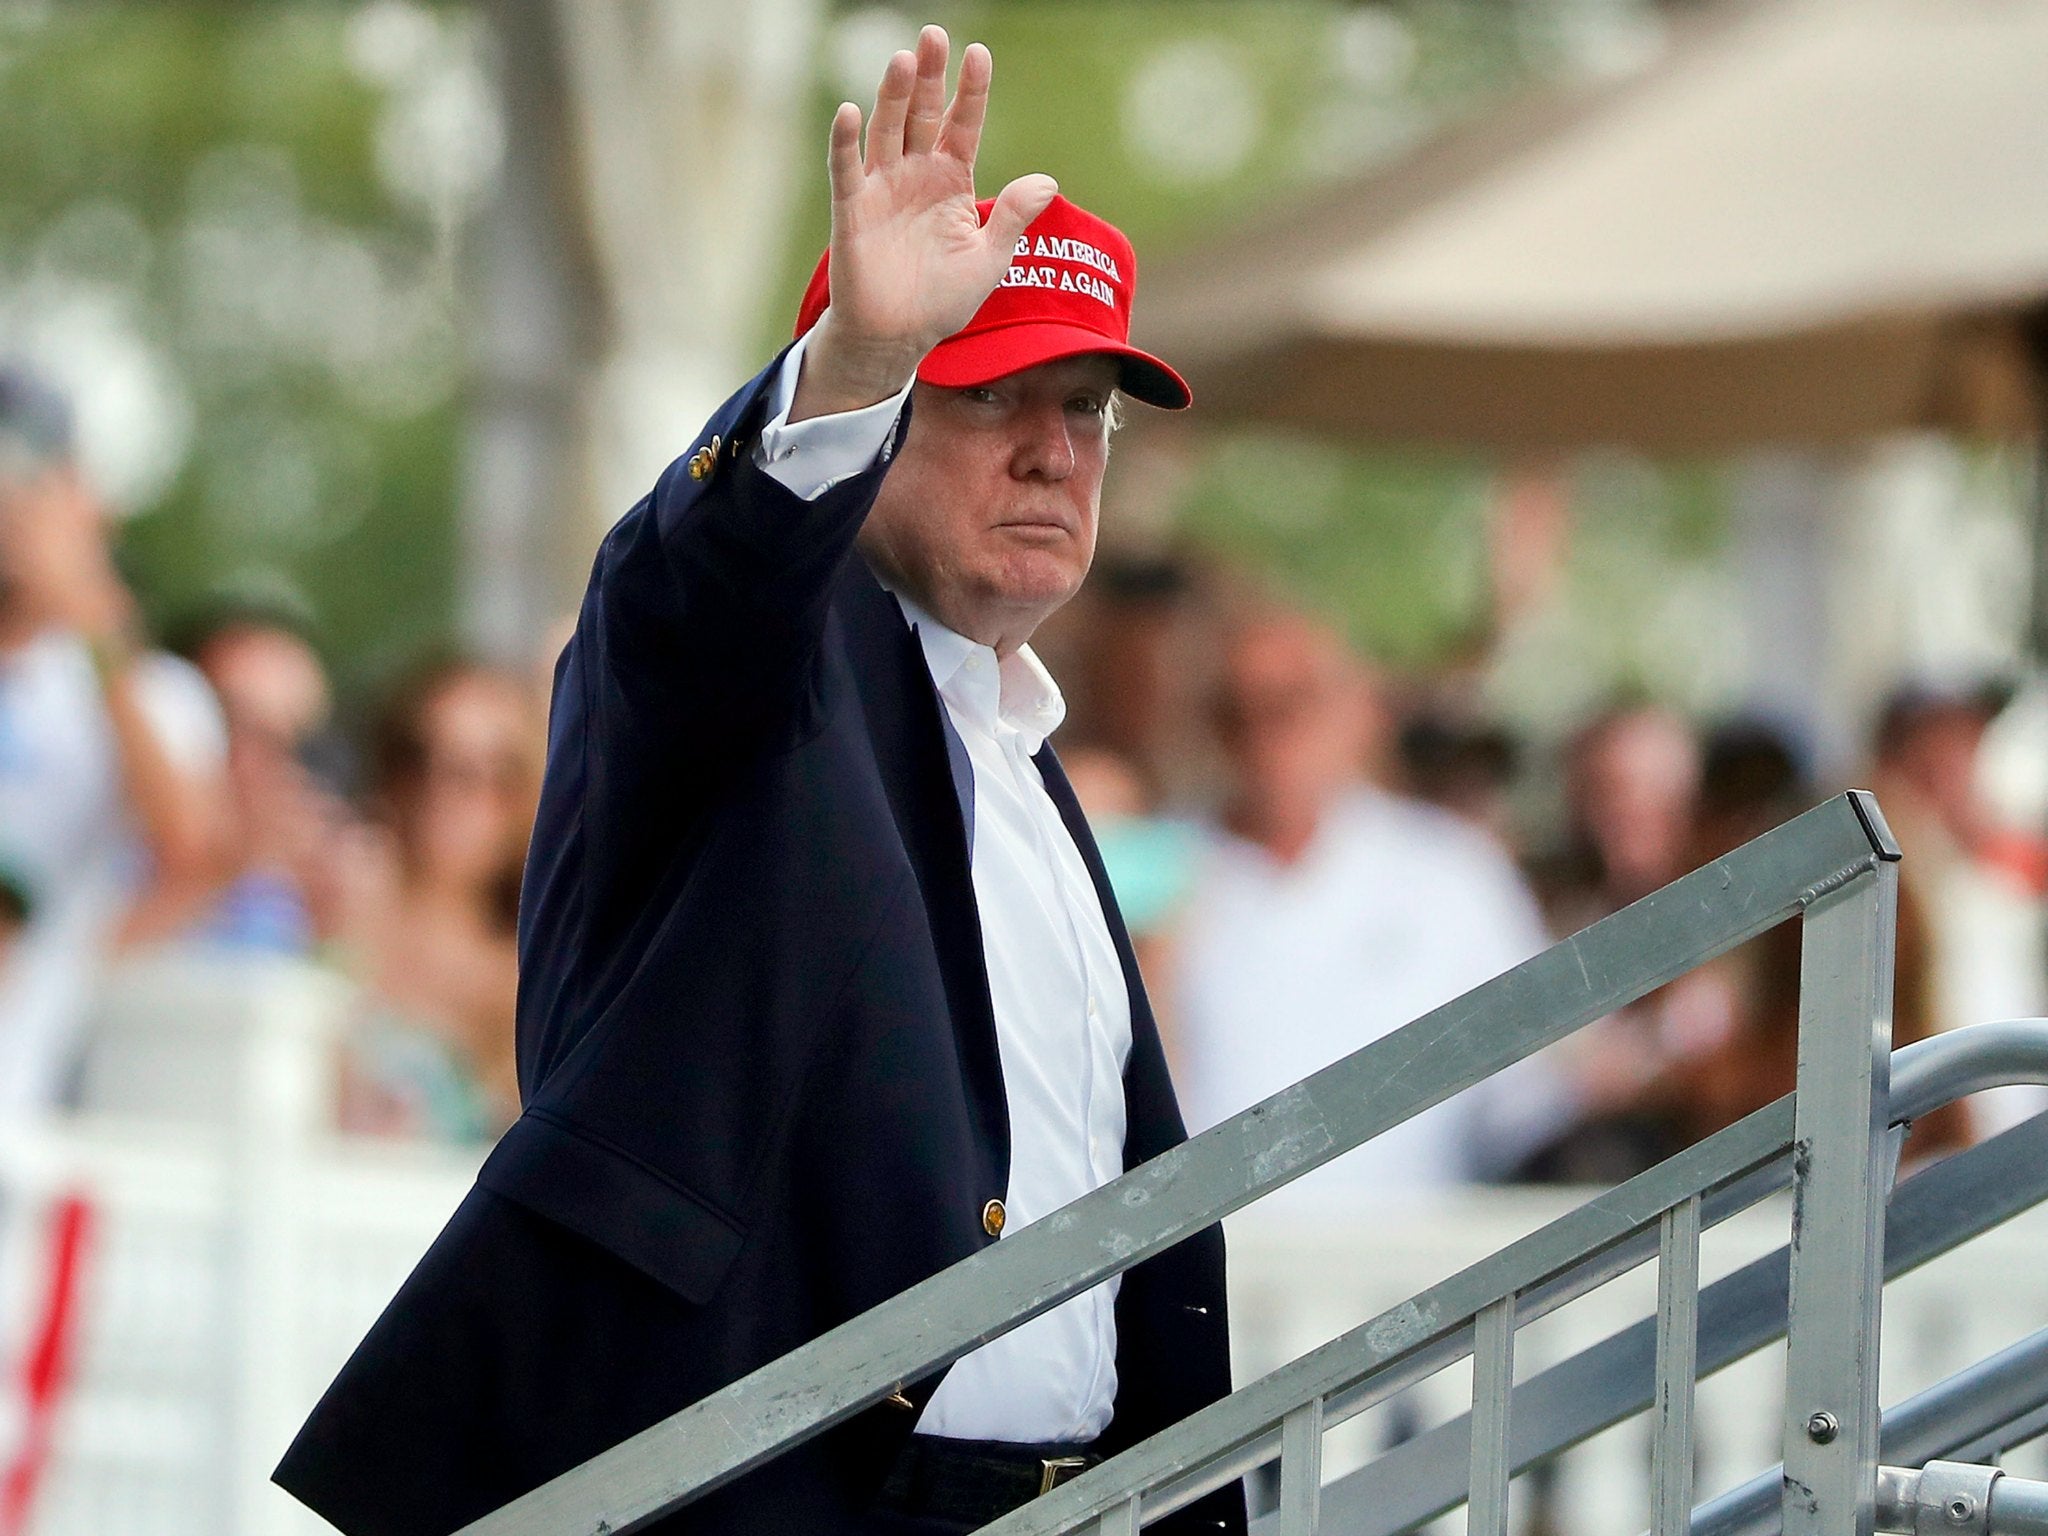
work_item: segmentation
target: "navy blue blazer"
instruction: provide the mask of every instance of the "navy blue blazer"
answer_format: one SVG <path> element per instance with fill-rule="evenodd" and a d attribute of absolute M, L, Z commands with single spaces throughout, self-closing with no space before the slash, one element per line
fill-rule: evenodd
<path fill-rule="evenodd" d="M 886 470 L 871 469 L 806 502 L 751 462 L 772 368 L 739 392 L 605 540 L 555 685 L 547 767 L 522 900 L 519 1053 L 524 1112 L 486 1161 L 476 1187 L 313 1412 L 276 1477 L 350 1536 L 440 1536 L 987 1245 L 982 1207 L 1005 1193 L 1010 1152 L 1006 1102 L 969 863 L 971 779 L 913 633 L 853 546 Z M 1119 1386 L 1107 1446 L 1127 1446 L 1229 1391 L 1221 1231 L 1214 1228 L 1127 1272 L 1117 1300 Z M 911 1388 L 912 1409 L 884 1404 L 651 1527 L 663 1533 L 868 1535 L 887 1528 L 867 1507 L 939 1378 Z M 1153 1018 L 1095 845 L 1051 749 L 1036 760 L 1102 897 L 1133 1005 L 1125 1164 L 1134 1167 L 1185 1139 Z M 1151 1529 L 1187 1533 L 1243 1530 L 1244 1502 L 1234 1487 Z"/>

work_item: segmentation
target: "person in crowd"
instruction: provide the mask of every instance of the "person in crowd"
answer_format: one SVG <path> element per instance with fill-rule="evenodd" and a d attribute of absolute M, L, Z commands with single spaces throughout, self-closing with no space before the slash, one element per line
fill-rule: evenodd
<path fill-rule="evenodd" d="M 1685 873 L 1699 777 L 1699 745 L 1691 725 L 1669 707 L 1633 700 L 1612 705 L 1579 729 L 1565 747 L 1563 766 L 1566 825 L 1555 849 L 1531 862 L 1530 876 L 1555 936 L 1562 937 L 1614 912 Z"/>
<path fill-rule="evenodd" d="M 1588 1185 L 1620 1183 L 1791 1088 L 1789 1057 L 1779 1054 L 1785 934 L 1790 934 L 1791 982 L 1796 1009 L 1798 926 L 1776 929 L 1732 955 L 1704 965 L 1567 1042 L 1561 1054 L 1574 1073 L 1576 1112 L 1569 1126 L 1525 1162 L 1520 1176 L 1538 1182 Z M 1674 864 L 1688 870 L 1719 856 L 1811 805 L 1804 769 L 1789 741 L 1762 722 L 1732 721 L 1687 754 L 1693 799 Z M 1655 749 L 1643 751 L 1644 763 L 1676 761 L 1678 737 L 1659 713 Z M 1580 805 L 1583 822 L 1601 822 L 1600 806 Z M 1645 766 L 1638 779 L 1668 782 Z"/>
<path fill-rule="evenodd" d="M 95 977 L 133 915 L 211 881 L 224 824 L 219 713 L 203 680 L 187 665 L 142 645 L 135 603 L 113 565 L 105 513 L 73 454 L 69 412 L 60 398 L 22 370 L 0 370 L 0 841 L 19 881 L 36 896 L 0 973 L 0 1117 L 45 1111 L 62 1101 Z"/>
<path fill-rule="evenodd" d="M 1505 727 L 1427 702 L 1407 714 L 1397 735 L 1402 788 L 1416 798 L 1438 806 L 1474 826 L 1512 854 L 1519 848 L 1521 826 L 1511 797 L 1522 756 L 1519 743 Z"/>
<path fill-rule="evenodd" d="M 1632 699 L 1612 704 L 1578 729 L 1563 750 L 1564 827 L 1552 849 L 1528 861 L 1531 882 L 1542 905 L 1552 938 L 1563 938 L 1639 899 L 1690 870 L 1701 770 L 1699 738 L 1690 722 L 1668 707 Z M 1684 986 L 1661 990 L 1589 1026 L 1559 1045 L 1556 1063 L 1572 1084 L 1573 1119 L 1553 1140 L 1531 1151 L 1519 1170 L 1520 1177 L 1550 1182 L 1609 1183 L 1628 1176 L 1669 1153 L 1682 1135 L 1658 1093 L 1671 1062 L 1665 1039 L 1672 1028 L 1684 1035 L 1692 992 Z"/>
<path fill-rule="evenodd" d="M 1932 976 L 1933 1028 L 2039 1014 L 2048 1003 L 2044 982 L 2044 908 L 2037 835 L 2003 826 L 1979 778 L 1983 747 L 1988 732 L 2007 701 L 2009 690 L 1997 684 L 1933 685 L 1922 682 L 1902 686 L 1881 707 L 1872 731 L 1870 783 L 1905 856 L 1900 868 L 1901 904 L 1915 903 L 1924 915 Z M 2040 1109 L 2048 1098 L 2038 1087 L 2009 1087 L 1972 1102 L 1985 1130 L 2000 1129 Z"/>
<path fill-rule="evenodd" d="M 4 861 L 0 861 L 0 974 L 4 974 L 4 969 L 33 912 L 34 906 L 33 894 L 26 879 Z"/>
<path fill-rule="evenodd" d="M 1525 1167 L 1527 1176 L 1553 1182 L 1612 1183 L 1625 1179 L 1794 1090 L 1796 1078 L 1801 925 L 1783 923 L 1731 953 L 1697 968 L 1638 1005 L 1629 1015 L 1631 1049 L 1617 1063 L 1612 1052 L 1604 1070 L 1579 1076 L 1579 1119 Z M 1822 799 L 1791 740 L 1766 722 L 1736 719 L 1711 731 L 1703 746 L 1697 805 L 1684 859 L 1688 867 L 1701 867 L 1808 809 Z M 1898 917 L 1893 1016 L 1893 1042 L 1900 1046 L 1927 1037 L 1935 1026 L 1928 921 L 1914 884 L 1902 878 Z M 1966 1109 L 1958 1104 L 1926 1117 L 1915 1126 L 1909 1150 L 1916 1157 L 1939 1155 L 1967 1143 L 1971 1130 Z"/>
<path fill-rule="evenodd" d="M 1795 1089 L 1800 977 L 1800 924 L 1786 922 L 1666 990 L 1686 989 L 1693 1029 L 1673 1028 L 1664 1093 L 1682 1128 L 1681 1144 L 1720 1129 Z M 1822 798 L 1784 737 L 1766 725 L 1740 721 L 1710 734 L 1705 750 L 1692 862 L 1703 865 L 1808 809 Z M 1927 1038 L 1936 1028 L 1929 922 L 1919 889 L 1901 864 L 1891 1033 L 1895 1048 Z M 1914 1158 L 1938 1155 L 1966 1145 L 1972 1133 L 1966 1104 L 1955 1104 L 1928 1115 L 1914 1125 L 1907 1150 Z"/>
<path fill-rule="evenodd" d="M 1212 573 L 1179 554 L 1105 554 L 1093 565 L 1086 590 L 1042 631 L 1033 646 L 1061 678 L 1070 709 L 1068 729 L 1119 759 L 1139 776 L 1151 801 L 1175 805 L 1199 798 L 1213 772 L 1203 705 L 1212 684 L 1204 666 L 1214 652 Z"/>
<path fill-rule="evenodd" d="M 516 933 L 522 864 L 532 823 L 541 735 L 523 676 L 466 657 L 431 661 L 404 679 L 382 706 L 372 730 L 368 810 L 375 831 L 373 877 L 355 903 L 360 912 L 348 948 L 367 997 L 354 1045 L 343 1118 L 345 1128 L 470 1139 L 499 1133 L 518 1113 L 514 1023 L 518 976 Z"/>
<path fill-rule="evenodd" d="M 527 1103 L 467 1200 L 301 1432 L 278 1477 L 351 1535 L 439 1536 L 1166 1151 L 1184 1135 L 1144 993 L 1082 813 L 1047 741 L 1064 707 L 1029 638 L 1078 588 L 1092 557 L 1116 396 L 1186 406 L 1186 384 L 1128 341 L 1136 258 L 1122 233 L 1031 176 L 978 203 L 972 180 L 992 61 L 970 46 L 948 107 L 946 34 L 932 26 L 887 66 L 862 152 L 860 110 L 842 105 L 830 130 L 832 241 L 801 306 L 797 344 L 736 395 L 605 542 L 555 688 L 549 757 L 521 916 L 520 1076 Z M 876 1536 L 970 1532 L 1229 1390 L 1221 1233 L 1212 1229 L 1127 1269 L 657 1523 L 649 1531 Z M 1155 1523 L 1159 1536 L 1244 1530 L 1243 1498 L 1231 1487 Z"/>
<path fill-rule="evenodd" d="M 1273 609 L 1240 622 L 1226 643 L 1216 718 L 1231 773 L 1221 823 L 1195 877 L 1172 968 L 1180 1073 L 1191 1128 L 1216 1124 L 1526 959 L 1544 945 L 1541 918 L 1514 865 L 1487 835 L 1440 809 L 1366 783 L 1360 765 L 1379 756 L 1385 717 L 1369 675 L 1334 630 L 1299 613 Z M 1539 1057 L 1417 1116 L 1270 1198 L 1288 1205 L 1419 1197 L 1448 1186 L 1505 1173 L 1562 1115 L 1561 1086 Z"/>
<path fill-rule="evenodd" d="M 1976 776 L 1985 735 L 2005 704 L 2009 691 L 1995 684 L 1966 688 L 1914 683 L 1897 689 L 1882 705 L 1872 730 L 1871 757 L 1875 783 L 1886 799 L 1887 820 L 1907 827 L 1921 847 L 1915 851 L 1929 862 L 1944 863 L 1967 857 L 1994 844 L 1999 829 Z"/>
<path fill-rule="evenodd" d="M 303 620 L 282 607 L 235 603 L 190 622 L 173 647 L 200 669 L 218 699 L 227 729 L 227 774 L 231 805 L 229 840 L 216 885 L 179 937 L 212 948 L 308 956 L 337 939 L 345 926 L 350 876 L 363 867 L 363 833 L 339 782 L 345 752 L 331 728 L 332 692 L 326 668 Z"/>

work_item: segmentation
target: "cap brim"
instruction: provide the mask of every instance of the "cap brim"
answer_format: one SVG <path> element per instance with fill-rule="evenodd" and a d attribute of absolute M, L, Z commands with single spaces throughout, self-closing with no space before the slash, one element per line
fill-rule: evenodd
<path fill-rule="evenodd" d="M 1135 400 L 1164 409 L 1183 409 L 1191 404 L 1191 390 L 1178 373 L 1161 360 L 1141 350 L 1114 341 L 1087 327 L 1034 319 L 948 338 L 928 354 L 917 372 L 921 382 L 942 387 L 963 388 L 981 384 L 1046 363 L 1083 355 L 1106 355 L 1119 359 L 1118 389 Z"/>

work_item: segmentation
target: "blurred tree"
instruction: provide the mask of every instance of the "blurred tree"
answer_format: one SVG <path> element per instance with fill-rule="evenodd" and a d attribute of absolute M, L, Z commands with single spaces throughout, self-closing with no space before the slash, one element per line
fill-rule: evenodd
<path fill-rule="evenodd" d="M 491 352 L 519 288 L 493 244 L 528 226 L 503 211 L 545 193 L 500 169 L 507 145 L 583 176 L 547 137 L 588 113 L 539 120 L 519 92 L 537 17 L 576 0 L 333 0 L 287 4 L 0 3 L 0 106 L 9 134 L 0 165 L 0 347 L 40 359 L 79 397 L 90 464 L 131 519 L 125 550 L 152 615 L 170 618 L 222 593 L 296 596 L 316 617 L 348 686 L 375 679 L 426 644 L 485 633 L 458 516 L 490 483 L 462 470 L 466 455 L 507 434 L 552 463 L 582 427 L 539 436 L 513 406 L 546 398 L 563 417 L 607 408 L 589 379 L 555 376 L 589 365 L 587 340 L 505 382 Z M 984 189 L 1042 167 L 1131 231 L 1148 259 L 1324 178 L 1397 153 L 1434 127 L 1537 79 L 1623 68 L 1644 49 L 1653 12 L 1639 0 L 1384 0 L 1044 0 L 1028 5 L 940 1 L 925 7 L 837 6 L 819 41 L 806 142 L 820 146 L 833 104 L 870 96 L 883 59 L 929 17 L 996 50 L 999 100 L 982 157 Z M 1182 529 L 1305 590 L 1382 655 L 1420 661 L 1457 645 L 1483 617 L 1488 464 L 1246 437 L 1199 445 L 1178 513 Z M 1604 580 L 1624 546 L 1632 569 L 1692 559 L 1711 497 L 1676 498 L 1705 516 L 1583 517 L 1576 561 Z M 482 534 L 493 592 L 578 578 L 596 525 L 546 540 L 520 519 Z M 778 347 L 826 227 L 821 174 L 796 176 L 787 253 L 759 318 L 758 357 Z M 1655 642 L 1657 619 L 1621 614 L 1631 639 L 1569 653 L 1624 672 Z M 598 245 L 592 201 L 555 191 L 572 262 Z"/>
<path fill-rule="evenodd" d="M 0 349 L 25 353 L 70 389 L 79 411 L 86 461 L 129 522 L 123 551 L 152 616 L 164 620 L 229 592 L 303 603 L 351 679 L 365 677 L 448 632 L 455 548 L 450 508 L 462 372 L 456 333 L 457 237 L 494 173 L 496 115 L 473 15 L 383 0 L 372 5 L 188 6 L 92 4 L 0 7 L 0 113 L 8 125 L 8 153 L 0 158 Z"/>

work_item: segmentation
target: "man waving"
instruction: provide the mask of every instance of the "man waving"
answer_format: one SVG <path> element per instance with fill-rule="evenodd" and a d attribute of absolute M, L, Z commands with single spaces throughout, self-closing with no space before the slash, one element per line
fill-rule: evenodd
<path fill-rule="evenodd" d="M 859 109 L 842 105 L 831 126 L 832 235 L 786 353 L 736 395 L 606 540 L 556 683 L 547 778 L 527 870 L 519 1043 L 524 1109 L 452 1222 L 318 1407 L 277 1475 L 350 1536 L 440 1536 L 1175 1145 L 1184 1133 L 1131 950 L 1087 828 L 1050 746 L 1064 704 L 1026 642 L 1088 571 L 1117 393 L 1171 409 L 1189 403 L 1179 376 L 1127 343 L 1136 262 L 1122 234 L 1031 175 L 978 203 L 971 175 L 991 80 L 987 50 L 969 46 L 948 103 L 946 34 L 933 26 L 887 66 L 863 145 Z M 883 1536 L 969 1531 L 1228 1391 L 1221 1238 L 1212 1230 L 1054 1309 L 869 1412 L 651 1527 L 658 1531 Z M 1230 1489 L 1152 1529 L 1241 1531 L 1242 1500 Z"/>

